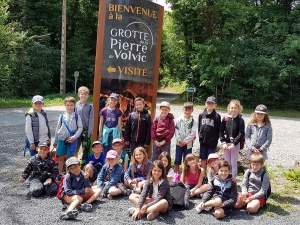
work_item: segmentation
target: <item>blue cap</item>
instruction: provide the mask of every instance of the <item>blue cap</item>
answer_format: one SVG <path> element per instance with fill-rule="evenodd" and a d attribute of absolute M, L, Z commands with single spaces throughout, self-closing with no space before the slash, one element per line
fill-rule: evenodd
<path fill-rule="evenodd" d="M 43 97 L 39 95 L 35 95 L 32 99 L 32 103 L 38 102 L 39 101 L 43 103 L 44 103 L 44 101 Z"/>
<path fill-rule="evenodd" d="M 111 93 L 110 96 L 111 98 L 115 98 L 117 101 L 119 97 L 120 96 L 116 93 Z"/>

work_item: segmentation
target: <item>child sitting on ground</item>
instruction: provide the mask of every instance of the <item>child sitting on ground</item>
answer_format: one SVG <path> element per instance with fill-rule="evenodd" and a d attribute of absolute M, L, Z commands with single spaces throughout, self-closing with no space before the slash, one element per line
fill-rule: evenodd
<path fill-rule="evenodd" d="M 157 160 L 159 155 L 163 152 L 165 151 L 169 153 L 170 153 L 171 144 L 171 140 L 174 135 L 175 131 L 174 118 L 173 114 L 170 113 L 170 103 L 163 101 L 165 102 L 161 102 L 160 107 L 160 116 L 155 118 L 153 121 L 151 128 L 151 137 L 154 143 L 153 146 L 153 152 L 152 161 Z"/>
<path fill-rule="evenodd" d="M 198 159 L 195 155 L 191 154 L 188 154 L 185 158 L 184 162 L 183 169 L 180 180 L 183 183 L 190 189 L 190 197 L 196 196 L 200 196 L 200 194 L 208 190 L 208 189 L 207 185 L 203 185 L 204 173 L 204 169 L 200 167 L 199 162 L 198 164 Z"/>
<path fill-rule="evenodd" d="M 97 187 L 102 191 L 102 195 L 103 197 L 107 197 L 108 199 L 112 199 L 113 196 L 117 196 L 118 195 L 123 194 L 123 191 L 116 186 L 119 182 L 121 177 L 122 171 L 122 166 L 118 164 L 119 160 L 119 156 L 117 152 L 115 150 L 111 150 L 107 152 L 106 159 L 107 163 L 102 167 L 101 171 L 98 175 L 97 182 Z"/>
<path fill-rule="evenodd" d="M 50 147 L 51 141 L 51 134 L 48 122 L 47 114 L 45 112 L 42 108 L 44 105 L 44 101 L 43 97 L 39 95 L 35 95 L 32 99 L 32 108 L 31 108 L 27 111 L 25 115 L 26 119 L 25 130 L 27 139 L 26 140 L 27 144 L 29 148 L 30 156 L 34 156 L 37 152 L 36 148 L 37 148 L 39 142 L 48 142 Z M 25 157 L 25 152 L 24 155 Z"/>
<path fill-rule="evenodd" d="M 29 184 L 30 184 L 30 191 L 32 196 L 36 197 L 41 195 L 45 191 L 48 196 L 56 195 L 58 188 L 55 182 L 56 177 L 58 174 L 58 169 L 56 164 L 52 158 L 49 154 L 49 143 L 45 142 L 40 142 L 38 146 L 38 154 L 33 156 L 29 159 L 25 168 L 22 174 L 18 180 L 23 183 L 27 178 L 31 177 Z"/>
<path fill-rule="evenodd" d="M 106 158 L 102 151 L 103 149 L 102 143 L 99 141 L 95 141 L 94 143 L 93 141 L 92 148 L 93 154 L 92 154 L 88 157 L 86 161 L 86 165 L 84 167 L 84 172 L 89 174 L 89 178 L 92 185 L 96 185 L 96 181 L 97 177 L 101 170 L 103 165 L 105 164 L 105 158 Z"/>
<path fill-rule="evenodd" d="M 176 144 L 174 168 L 176 174 L 177 173 L 179 172 L 179 168 L 186 155 L 192 153 L 192 149 L 193 143 L 196 137 L 197 127 L 196 121 L 195 121 L 191 115 L 193 111 L 193 103 L 191 102 L 185 102 L 183 108 L 183 115 L 181 116 L 176 120 L 175 129 Z"/>
<path fill-rule="evenodd" d="M 209 155 L 207 161 L 209 169 L 208 170 L 208 184 L 210 183 L 217 173 L 219 169 L 219 161 L 220 163 L 219 156 L 217 154 L 213 153 Z"/>
<path fill-rule="evenodd" d="M 165 169 L 163 163 L 159 160 L 155 160 L 151 165 L 143 191 L 140 195 L 136 194 L 130 194 L 129 199 L 136 207 L 132 207 L 128 209 L 128 214 L 132 215 L 132 219 L 140 219 L 142 216 L 147 214 L 147 218 L 149 221 L 153 220 L 158 217 L 160 213 L 165 213 L 169 212 L 172 208 L 172 200 L 170 192 L 170 188 L 168 180 L 166 178 L 166 174 Z"/>
<path fill-rule="evenodd" d="M 253 153 L 250 157 L 250 163 L 251 169 L 246 170 L 243 180 L 242 185 L 242 193 L 239 193 L 239 197 L 237 202 L 234 207 L 238 209 L 246 205 L 247 212 L 252 213 L 256 213 L 265 203 L 265 197 L 270 184 L 270 179 L 268 173 L 264 172 L 263 166 L 265 161 L 263 155 L 259 153 Z"/>
<path fill-rule="evenodd" d="M 131 163 L 130 163 L 128 168 L 125 173 L 124 178 L 124 183 L 126 187 L 134 190 L 135 192 L 140 193 L 146 180 L 147 175 L 151 164 L 147 159 L 147 154 L 144 148 L 142 147 L 137 147 L 134 151 L 131 157 Z"/>
<path fill-rule="evenodd" d="M 81 169 L 80 160 L 75 157 L 70 157 L 66 162 L 66 167 L 69 171 L 66 175 L 63 181 L 62 194 L 62 199 L 68 204 L 70 204 L 66 212 L 61 215 L 60 218 L 62 220 L 73 219 L 77 217 L 78 213 L 77 207 L 79 206 L 82 210 L 87 212 L 92 211 L 92 207 L 91 203 L 95 201 L 101 194 L 101 190 L 96 188 L 92 190 L 90 182 L 88 178 L 89 174 L 85 174 Z M 81 203 L 85 201 L 85 203 Z"/>
<path fill-rule="evenodd" d="M 169 182 L 173 182 L 174 178 L 174 170 L 171 165 L 171 158 L 169 153 L 167 152 L 163 152 L 159 155 L 158 160 L 161 160 L 163 164 L 166 171 L 166 175 Z"/>
<path fill-rule="evenodd" d="M 237 200 L 237 186 L 235 181 L 230 173 L 230 166 L 228 162 L 224 160 L 219 162 L 219 167 L 218 174 L 214 178 L 209 184 L 209 190 L 206 192 L 204 194 L 200 204 L 196 206 L 196 210 L 199 214 L 205 207 L 214 207 L 214 211 L 213 213 L 215 217 L 219 219 L 224 217 L 229 214 L 232 210 Z"/>

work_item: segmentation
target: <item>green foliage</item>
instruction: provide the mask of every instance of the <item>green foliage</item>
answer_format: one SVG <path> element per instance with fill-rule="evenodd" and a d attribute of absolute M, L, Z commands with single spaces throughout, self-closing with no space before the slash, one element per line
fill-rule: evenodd
<path fill-rule="evenodd" d="M 300 171 L 296 171 L 293 169 L 289 169 L 288 171 L 284 172 L 284 176 L 288 179 L 298 183 L 300 183 Z"/>

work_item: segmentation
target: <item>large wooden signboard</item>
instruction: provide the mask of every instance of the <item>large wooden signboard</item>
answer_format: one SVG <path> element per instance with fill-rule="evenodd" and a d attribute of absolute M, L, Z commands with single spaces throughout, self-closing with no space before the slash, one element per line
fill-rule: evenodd
<path fill-rule="evenodd" d="M 95 66 L 94 82 L 93 103 L 95 111 L 93 139 L 97 139 L 98 123 L 98 113 L 105 105 L 106 99 L 110 94 L 114 92 L 119 94 L 119 107 L 122 111 L 124 115 L 122 120 L 125 122 L 129 114 L 133 109 L 133 100 L 137 97 L 141 97 L 145 99 L 146 107 L 151 114 L 155 116 L 155 111 L 157 92 L 162 32 L 163 12 L 164 10 L 162 6 L 145 0 L 100 0 L 98 23 L 96 59 Z"/>

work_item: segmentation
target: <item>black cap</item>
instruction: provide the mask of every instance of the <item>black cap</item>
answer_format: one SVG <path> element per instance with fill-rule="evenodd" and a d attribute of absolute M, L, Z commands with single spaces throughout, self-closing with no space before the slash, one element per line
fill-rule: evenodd
<path fill-rule="evenodd" d="M 216 98 L 213 96 L 211 96 L 207 98 L 206 102 L 212 102 L 216 104 L 217 102 Z"/>

